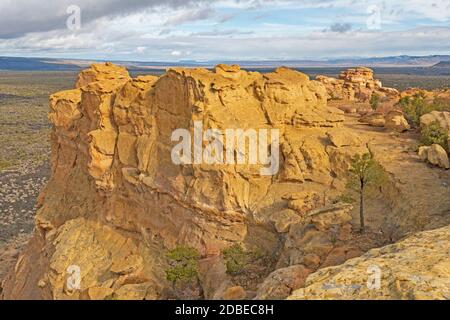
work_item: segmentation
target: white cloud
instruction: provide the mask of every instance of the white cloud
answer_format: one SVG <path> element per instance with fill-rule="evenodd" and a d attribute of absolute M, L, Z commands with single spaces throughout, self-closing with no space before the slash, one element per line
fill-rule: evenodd
<path fill-rule="evenodd" d="M 381 7 L 382 19 L 382 29 L 375 32 L 364 29 L 369 4 L 384 2 L 368 0 L 223 0 L 168 0 L 137 0 L 121 1 L 117 0 L 77 1 L 82 9 L 82 30 L 73 31 L 65 29 L 66 7 L 72 0 L 45 2 L 34 0 L 20 0 L 10 1 L 0 0 L 0 47 L 0 55 L 72 57 L 111 59 L 177 60 L 187 56 L 191 59 L 293 59 L 344 56 L 373 56 L 377 55 L 450 53 L 450 27 L 444 25 L 450 18 L 450 0 L 411 0 L 385 1 Z M 313 16 L 299 17 L 308 21 L 304 25 L 288 23 L 282 19 L 270 20 L 271 8 L 290 11 L 307 9 L 317 13 Z M 260 20 L 251 20 L 251 13 L 256 17 L 252 10 L 259 10 L 268 15 Z M 334 13 L 335 20 L 319 15 L 324 11 Z"/>

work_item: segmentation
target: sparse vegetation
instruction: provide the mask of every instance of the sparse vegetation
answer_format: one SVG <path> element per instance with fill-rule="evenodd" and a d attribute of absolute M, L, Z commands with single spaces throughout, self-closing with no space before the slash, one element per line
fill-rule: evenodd
<path fill-rule="evenodd" d="M 447 152 L 450 152 L 448 141 L 448 137 L 449 131 L 443 128 L 442 128 L 438 122 L 436 120 L 421 130 L 421 141 L 422 145 L 429 146 L 433 144 L 438 144 L 442 146 Z"/>
<path fill-rule="evenodd" d="M 200 257 L 199 251 L 189 247 L 179 246 L 168 252 L 167 257 L 169 260 L 170 267 L 166 271 L 166 277 L 168 281 L 175 285 L 179 283 L 183 284 L 187 284 L 192 283 L 197 280 L 198 274 L 198 260 Z"/>
<path fill-rule="evenodd" d="M 369 187 L 379 186 L 385 181 L 386 175 L 382 166 L 374 159 L 373 155 L 369 153 L 366 153 L 362 155 L 357 154 L 352 158 L 347 181 L 347 188 L 349 192 L 355 193 L 359 196 L 360 216 L 360 230 L 362 234 L 365 230 L 365 193 Z M 349 195 L 345 195 L 346 199 L 352 199 Z"/>
<path fill-rule="evenodd" d="M 373 93 L 370 99 L 370 105 L 372 109 L 372 110 L 376 110 L 378 107 L 381 98 L 379 94 L 375 93 Z"/>
<path fill-rule="evenodd" d="M 19 166 L 26 161 L 31 163 L 40 164 L 48 160 L 50 147 L 49 140 L 50 125 L 47 116 L 49 95 L 58 91 L 71 88 L 76 77 L 73 72 L 2 72 L 0 76 L 0 170 Z"/>
<path fill-rule="evenodd" d="M 223 249 L 222 253 L 225 260 L 226 268 L 228 273 L 232 275 L 240 274 L 244 271 L 246 266 L 249 262 L 250 258 L 250 253 L 246 252 L 240 244 L 236 244 L 224 250 Z"/>
<path fill-rule="evenodd" d="M 419 93 L 412 97 L 405 97 L 401 98 L 398 104 L 403 111 L 408 121 L 412 124 L 416 126 L 420 125 L 420 117 L 425 114 L 434 111 L 450 111 L 450 104 L 446 101 L 439 100 L 435 99 L 434 101 L 430 102 L 426 100 L 423 94 Z"/>

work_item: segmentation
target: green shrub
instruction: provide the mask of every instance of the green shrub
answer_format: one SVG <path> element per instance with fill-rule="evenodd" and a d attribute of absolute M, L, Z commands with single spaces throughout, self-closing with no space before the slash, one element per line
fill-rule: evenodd
<path fill-rule="evenodd" d="M 424 145 L 429 146 L 433 144 L 438 144 L 442 146 L 449 153 L 448 136 L 448 131 L 441 127 L 436 120 L 429 125 L 423 128 L 421 132 L 421 143 Z"/>
<path fill-rule="evenodd" d="M 401 98 L 398 104 L 403 111 L 408 121 L 412 124 L 416 126 L 420 125 L 420 117 L 425 114 L 429 113 L 433 111 L 450 111 L 450 105 L 448 101 L 441 100 L 437 99 L 431 102 L 426 101 L 422 94 L 418 94 L 412 97 L 405 97 Z"/>
<path fill-rule="evenodd" d="M 376 110 L 380 102 L 381 98 L 379 94 L 375 93 L 374 92 L 371 96 L 370 101 L 370 105 L 372 109 L 372 110 Z"/>
<path fill-rule="evenodd" d="M 182 246 L 179 246 L 174 249 L 168 252 L 167 257 L 169 260 L 170 267 L 166 271 L 166 279 L 174 284 L 178 282 L 185 283 L 189 283 L 195 281 L 198 277 L 198 260 L 200 257 L 200 255 L 196 249 L 191 248 Z"/>
<path fill-rule="evenodd" d="M 249 262 L 251 253 L 246 252 L 239 244 L 236 244 L 222 251 L 225 262 L 227 271 L 228 274 L 235 275 L 242 273 L 246 268 L 246 267 Z"/>

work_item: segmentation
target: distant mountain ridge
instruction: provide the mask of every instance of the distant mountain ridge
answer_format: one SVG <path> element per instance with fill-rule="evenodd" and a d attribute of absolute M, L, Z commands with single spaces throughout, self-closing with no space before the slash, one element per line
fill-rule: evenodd
<path fill-rule="evenodd" d="M 132 61 L 111 61 L 116 64 L 125 66 L 130 70 L 162 70 L 172 66 L 197 67 L 212 67 L 217 64 L 221 63 L 232 64 L 238 64 L 245 68 L 272 68 L 283 65 L 294 68 L 311 67 L 350 67 L 359 66 L 376 67 L 380 68 L 409 67 L 427 68 L 428 67 L 439 68 L 450 65 L 450 55 L 409 56 L 405 55 L 399 56 L 364 58 L 350 58 L 319 60 L 256 60 L 252 61 L 246 60 L 227 60 L 221 61 L 217 60 L 205 61 L 200 61 L 190 60 L 174 62 L 154 62 Z M 64 59 L 46 58 L 4 57 L 0 57 L 0 70 L 7 71 L 76 71 L 87 67 L 91 64 L 97 62 L 103 62 L 104 60 Z"/>
<path fill-rule="evenodd" d="M 442 61 L 434 65 L 433 66 L 432 68 L 446 68 L 450 69 L 450 61 Z"/>

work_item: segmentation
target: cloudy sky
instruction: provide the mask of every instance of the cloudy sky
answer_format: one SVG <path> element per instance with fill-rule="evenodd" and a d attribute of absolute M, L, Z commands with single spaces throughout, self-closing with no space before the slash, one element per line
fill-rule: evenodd
<path fill-rule="evenodd" d="M 149 61 L 210 60 L 250 60 L 319 59 L 323 58 L 383 56 L 407 54 L 412 55 L 450 54 L 450 0 L 409 0 L 387 1 L 357 0 L 126 0 L 63 0 L 53 1 L 31 0 L 0 0 L 0 56 L 22 56 Z"/>

